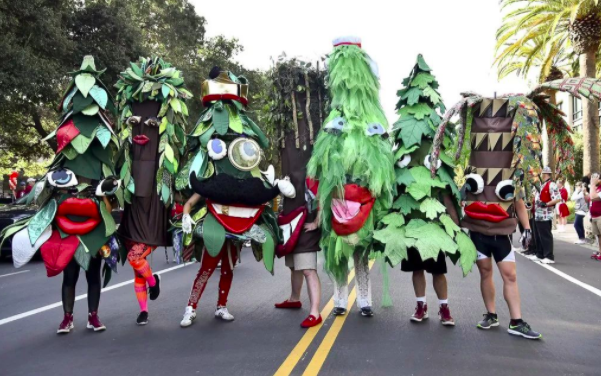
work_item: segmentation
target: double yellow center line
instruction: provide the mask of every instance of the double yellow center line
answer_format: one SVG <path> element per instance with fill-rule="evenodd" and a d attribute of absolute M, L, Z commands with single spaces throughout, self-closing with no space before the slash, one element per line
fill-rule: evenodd
<path fill-rule="evenodd" d="M 356 299 L 356 285 L 349 294 L 347 308 L 347 314 L 340 316 L 336 316 L 332 324 L 302 375 L 305 376 L 314 376 L 318 375 L 337 338 L 352 307 Z M 332 297 L 320 313 L 324 321 L 319 325 L 308 329 L 273 376 L 289 376 L 292 372 L 311 344 L 329 316 L 334 307 L 334 302 Z M 354 268 L 349 274 L 348 279 L 349 285 L 356 274 Z M 369 268 L 372 268 L 374 261 L 370 261 Z"/>

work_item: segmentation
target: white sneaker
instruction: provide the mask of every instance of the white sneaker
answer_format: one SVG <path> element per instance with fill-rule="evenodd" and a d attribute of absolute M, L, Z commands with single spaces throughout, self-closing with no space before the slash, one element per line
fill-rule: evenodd
<path fill-rule="evenodd" d="M 218 318 L 219 318 L 225 321 L 232 321 L 234 320 L 234 316 L 228 312 L 227 308 L 225 307 L 217 307 L 216 311 L 215 312 L 215 317 Z"/>
<path fill-rule="evenodd" d="M 192 306 L 187 306 L 182 320 L 180 323 L 181 328 L 182 327 L 186 327 L 191 326 L 196 317 L 196 310 L 194 310 Z"/>
<path fill-rule="evenodd" d="M 525 257 L 533 261 L 535 261 L 539 258 L 535 255 L 530 255 Z"/>
<path fill-rule="evenodd" d="M 582 245 L 587 244 L 589 243 L 585 240 L 580 240 L 582 239 L 578 240 L 573 244 Z"/>
<path fill-rule="evenodd" d="M 544 264 L 555 264 L 555 261 L 547 258 L 544 259 L 540 261 L 540 262 Z"/>

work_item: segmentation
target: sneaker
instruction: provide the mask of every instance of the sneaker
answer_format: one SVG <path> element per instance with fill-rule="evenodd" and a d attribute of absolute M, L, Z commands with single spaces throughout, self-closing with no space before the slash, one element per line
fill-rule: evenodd
<path fill-rule="evenodd" d="M 234 316 L 228 312 L 227 308 L 225 307 L 217 307 L 215 313 L 215 317 L 229 322 L 234 320 Z"/>
<path fill-rule="evenodd" d="M 535 261 L 539 258 L 535 255 L 537 254 L 530 254 L 532 255 L 528 255 L 527 258 L 533 261 Z"/>
<path fill-rule="evenodd" d="M 57 334 L 64 334 L 68 333 L 72 330 L 74 329 L 73 317 L 73 313 L 64 313 L 64 318 L 60 324 L 58 330 L 57 329 Z"/>
<path fill-rule="evenodd" d="M 492 327 L 497 327 L 499 326 L 499 322 L 497 316 L 490 313 L 483 314 L 484 318 L 477 324 L 477 328 L 487 330 L 491 328 Z"/>
<path fill-rule="evenodd" d="M 371 307 L 372 306 L 366 306 L 361 308 L 361 315 L 364 317 L 373 317 L 374 315 L 374 313 Z"/>
<path fill-rule="evenodd" d="M 148 324 L 148 321 L 149 315 L 147 311 L 143 311 L 139 313 L 136 322 L 136 324 L 140 326 Z"/>
<path fill-rule="evenodd" d="M 187 306 L 182 320 L 180 323 L 181 328 L 182 327 L 186 327 L 191 326 L 196 317 L 196 310 L 191 306 Z"/>
<path fill-rule="evenodd" d="M 298 301 L 292 301 L 286 300 L 280 303 L 276 303 L 274 306 L 279 309 L 298 309 L 302 308 L 302 302 Z"/>
<path fill-rule="evenodd" d="M 346 308 L 340 307 L 335 307 L 333 311 L 333 314 L 337 316 L 341 316 L 346 314 Z"/>
<path fill-rule="evenodd" d="M 597 257 L 601 254 L 597 251 L 595 252 L 591 255 L 591 259 L 597 259 Z"/>
<path fill-rule="evenodd" d="M 526 322 L 522 321 L 520 323 L 514 326 L 510 324 L 508 329 L 508 333 L 512 335 L 521 336 L 528 339 L 540 339 L 543 337 L 540 333 L 533 331 L 529 325 Z"/>
<path fill-rule="evenodd" d="M 419 301 L 416 306 L 414 314 L 412 315 L 410 319 L 415 322 L 420 322 L 426 319 L 428 319 L 427 305 L 423 302 Z"/>
<path fill-rule="evenodd" d="M 574 244 L 578 245 L 583 245 L 588 243 L 584 240 L 582 239 L 580 239 L 574 242 Z"/>
<path fill-rule="evenodd" d="M 450 313 L 450 308 L 449 310 L 448 304 L 441 304 L 439 309 L 439 313 L 438 313 L 440 321 L 441 321 L 442 325 L 447 326 L 455 326 L 455 322 Z"/>
<path fill-rule="evenodd" d="M 89 313 L 88 318 L 87 329 L 92 329 L 95 331 L 94 332 L 107 330 L 106 329 L 106 328 L 100 321 L 97 312 L 93 312 Z"/>
<path fill-rule="evenodd" d="M 322 318 L 319 314 L 317 318 L 315 316 L 311 315 L 310 315 L 300 324 L 302 328 L 309 328 L 320 324 L 321 322 L 322 324 Z"/>
<path fill-rule="evenodd" d="M 540 261 L 543 264 L 555 264 L 555 261 L 547 258 L 544 259 Z"/>
<path fill-rule="evenodd" d="M 160 275 L 156 274 L 154 274 L 155 282 L 155 286 L 149 287 L 149 296 L 150 300 L 156 300 L 160 294 Z"/>

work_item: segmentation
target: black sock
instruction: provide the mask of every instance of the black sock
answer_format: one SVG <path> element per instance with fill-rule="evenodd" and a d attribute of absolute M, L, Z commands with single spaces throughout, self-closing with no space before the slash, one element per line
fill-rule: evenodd
<path fill-rule="evenodd" d="M 515 326 L 523 322 L 524 321 L 520 318 L 521 319 L 512 319 L 510 320 L 510 324 L 511 326 Z"/>
<path fill-rule="evenodd" d="M 488 312 L 489 315 L 495 319 L 498 319 L 498 317 L 496 313 L 494 313 Z"/>

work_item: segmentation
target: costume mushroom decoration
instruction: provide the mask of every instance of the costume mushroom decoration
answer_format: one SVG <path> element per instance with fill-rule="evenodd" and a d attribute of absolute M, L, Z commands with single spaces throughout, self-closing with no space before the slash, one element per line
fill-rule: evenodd
<path fill-rule="evenodd" d="M 277 217 L 268 203 L 280 194 L 290 198 L 297 194 L 288 179 L 275 179 L 274 166 L 268 165 L 263 172 L 259 167 L 263 158 L 263 149 L 268 147 L 269 141 L 263 132 L 246 113 L 249 85 L 243 76 L 238 77 L 231 72 L 214 67 L 202 85 L 202 101 L 205 107 L 196 125 L 188 137 L 188 154 L 191 158 L 177 177 L 177 187 L 184 193 L 190 189 L 205 199 L 191 211 L 191 216 L 194 238 L 198 251 L 204 248 L 213 257 L 217 256 L 226 242 L 230 242 L 239 249 L 243 243 L 250 241 L 257 261 L 262 258 L 267 271 L 273 272 L 275 246 L 279 243 L 281 238 L 277 223 Z M 192 243 L 192 235 L 183 235 L 184 248 Z"/>
<path fill-rule="evenodd" d="M 58 128 L 45 138 L 55 138 L 57 146 L 56 153 L 46 175 L 37 182 L 25 201 L 39 206 L 39 211 L 31 217 L 23 219 L 4 229 L 2 235 L 4 239 L 14 234 L 12 242 L 14 265 L 19 267 L 27 263 L 39 248 L 49 277 L 60 274 L 73 258 L 86 271 L 92 257 L 100 253 L 105 259 L 105 285 L 110 279 L 111 270 L 116 270 L 117 255 L 119 246 L 113 235 L 116 230 L 116 224 L 110 212 L 112 206 L 110 197 L 123 203 L 123 192 L 114 167 L 119 148 L 119 141 L 113 130 L 113 126 L 110 116 L 116 114 L 115 105 L 100 77 L 104 70 L 98 71 L 92 56 L 85 56 L 79 70 L 70 73 L 72 78 L 57 109 L 62 113 Z"/>

